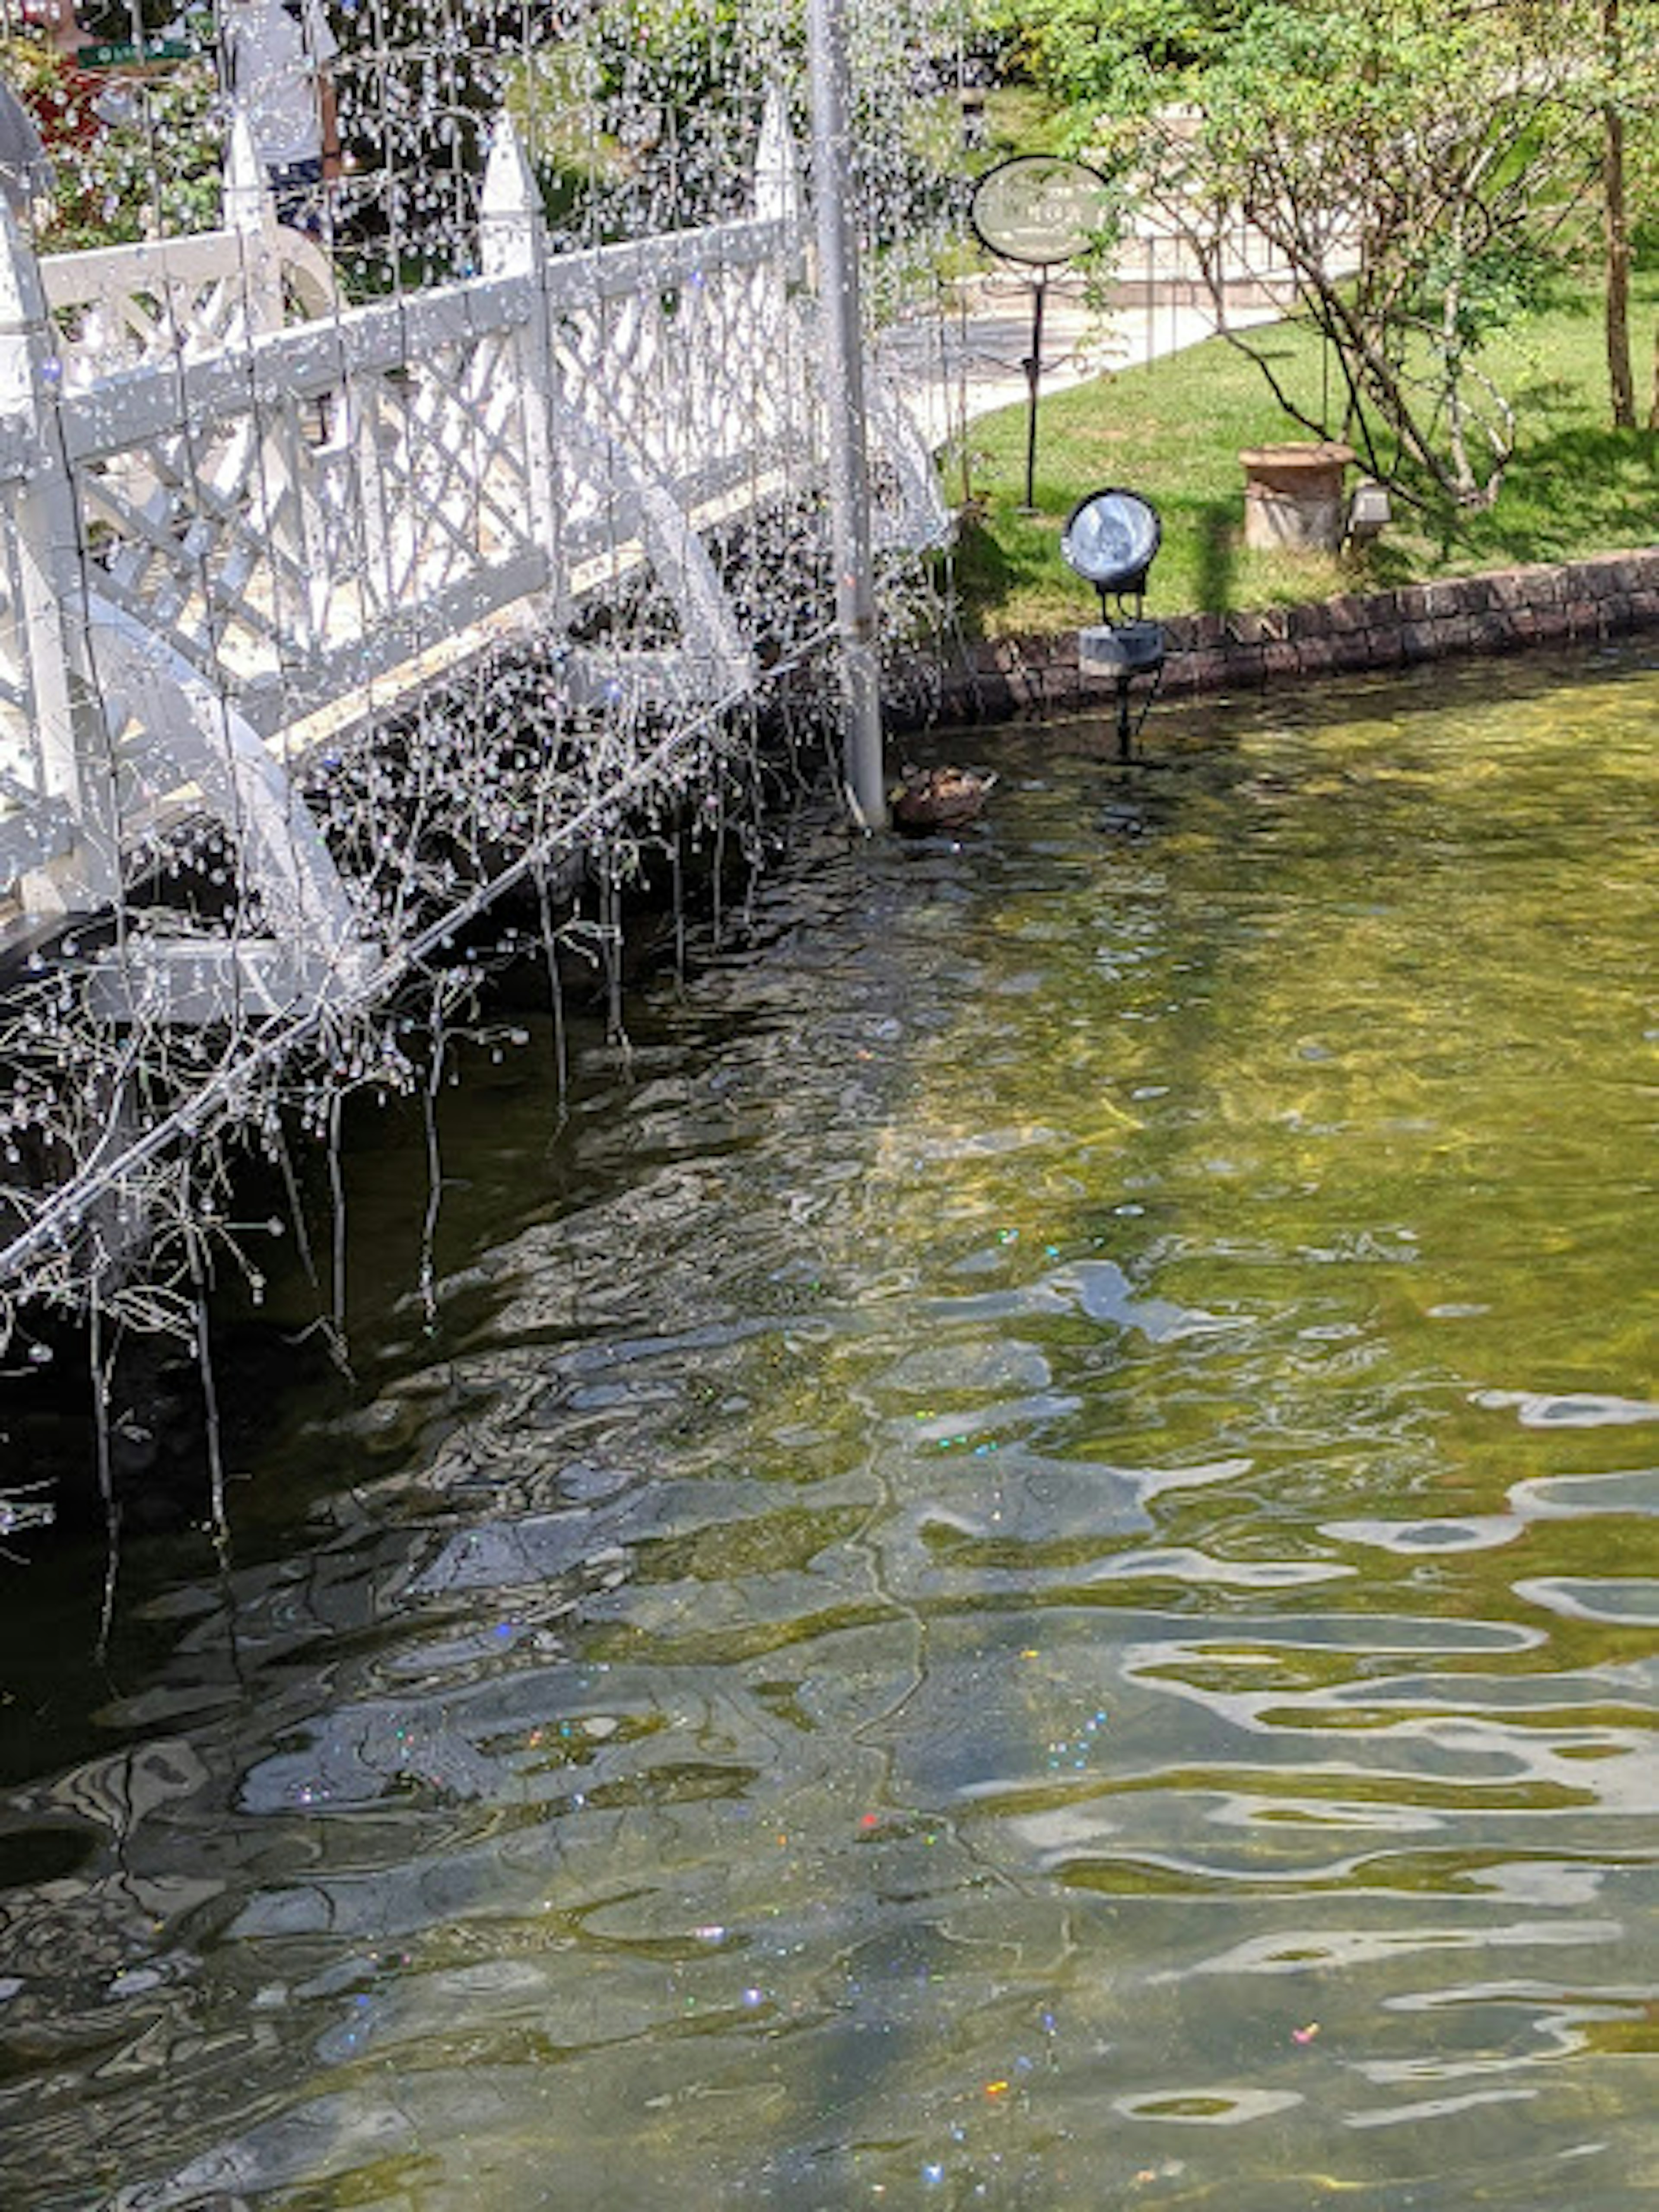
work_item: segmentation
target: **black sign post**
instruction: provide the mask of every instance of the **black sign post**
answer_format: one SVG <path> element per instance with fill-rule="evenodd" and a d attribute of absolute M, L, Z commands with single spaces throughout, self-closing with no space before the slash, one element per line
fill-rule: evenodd
<path fill-rule="evenodd" d="M 1030 352 L 1023 363 L 1028 384 L 1028 416 L 1024 512 L 1033 512 L 1038 407 L 1046 294 L 1049 270 L 1073 259 L 1101 227 L 1109 189 L 1105 177 L 1085 163 L 1054 155 L 1016 155 L 996 165 L 978 179 L 970 204 L 969 221 L 975 237 L 994 256 L 1035 270 Z"/>

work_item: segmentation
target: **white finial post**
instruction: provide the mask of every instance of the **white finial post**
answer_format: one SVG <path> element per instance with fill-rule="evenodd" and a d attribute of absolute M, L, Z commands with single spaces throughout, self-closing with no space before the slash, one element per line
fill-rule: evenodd
<path fill-rule="evenodd" d="M 787 100 L 781 88 L 774 82 L 767 92 L 754 168 L 752 202 L 757 218 L 781 219 L 793 224 L 803 213 L 803 198 L 797 149 L 789 121 Z"/>
<path fill-rule="evenodd" d="M 548 591 L 561 621 L 569 595 L 564 562 L 558 446 L 554 431 L 560 404 L 558 366 L 553 343 L 547 284 L 550 254 L 539 183 L 510 116 L 503 110 L 498 117 L 485 172 L 480 204 L 480 265 L 485 279 L 517 279 L 529 290 L 531 313 L 515 334 L 514 353 L 518 369 L 527 493 L 534 535 L 548 557 Z"/>
<path fill-rule="evenodd" d="M 511 117 L 503 110 L 497 121 L 486 167 L 480 203 L 482 272 L 487 276 L 539 274 L 546 260 L 540 188 Z"/>
<path fill-rule="evenodd" d="M 247 233 L 274 226 L 276 219 L 274 198 L 259 159 L 247 113 L 239 104 L 233 112 L 222 175 L 222 197 L 224 228 Z"/>
<path fill-rule="evenodd" d="M 247 113 L 239 104 L 233 112 L 222 183 L 222 226 L 241 240 L 244 276 L 251 327 L 254 331 L 280 328 L 284 319 L 276 203 L 257 149 Z"/>

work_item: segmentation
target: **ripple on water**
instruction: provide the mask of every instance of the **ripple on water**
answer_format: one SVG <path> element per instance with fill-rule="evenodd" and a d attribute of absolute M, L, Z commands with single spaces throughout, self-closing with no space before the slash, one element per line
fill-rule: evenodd
<path fill-rule="evenodd" d="M 581 1051 L 567 1116 L 532 1085 L 448 1094 L 434 1312 L 415 1290 L 354 1342 L 359 1396 L 319 1395 L 233 1492 L 276 1499 L 220 1572 L 187 1553 L 141 1567 L 161 1587 L 118 1619 L 109 1668 L 76 1710 L 41 1674 L 27 1588 L 10 1629 L 40 1727 L 0 1813 L 0 2196 L 43 2210 L 526 2212 L 540 2204 L 921 2203 L 1270 2212 L 1340 2195 L 1371 2212 L 1500 2201 L 1511 2212 L 1631 2212 L 1650 2199 L 1659 1975 L 1653 1799 L 1659 1474 L 1631 1449 L 1656 1416 L 1632 1324 L 1650 1265 L 1630 1196 L 1650 1169 L 1630 1051 L 1650 983 L 1652 673 L 1544 691 L 1493 672 L 1170 717 L 1152 781 L 1124 781 L 1086 731 L 1004 733 L 996 806 L 959 850 L 837 849 L 757 893 L 757 931 L 630 1010 L 634 1062 Z M 381 1120 L 359 1179 L 424 1194 L 425 1130 Z M 396 1267 L 368 1237 L 350 1252 L 353 1285 Z"/>

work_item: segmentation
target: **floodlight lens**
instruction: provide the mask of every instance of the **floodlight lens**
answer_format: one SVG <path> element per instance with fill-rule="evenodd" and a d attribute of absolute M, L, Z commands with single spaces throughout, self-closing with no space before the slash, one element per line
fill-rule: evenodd
<path fill-rule="evenodd" d="M 1103 590 L 1140 588 L 1161 542 L 1161 525 L 1155 509 L 1137 493 L 1109 488 L 1090 495 L 1079 504 L 1067 521 L 1061 540 L 1062 556 L 1076 573 Z"/>

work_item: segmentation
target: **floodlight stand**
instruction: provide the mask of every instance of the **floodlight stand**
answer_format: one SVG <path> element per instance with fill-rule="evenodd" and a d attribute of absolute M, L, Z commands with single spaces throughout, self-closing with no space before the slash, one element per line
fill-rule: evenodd
<path fill-rule="evenodd" d="M 809 0 L 808 20 L 813 180 L 820 306 L 823 321 L 829 449 L 829 488 L 842 690 L 844 774 L 856 812 L 867 829 L 884 828 L 888 822 L 876 617 L 857 235 L 844 183 L 855 167 L 850 127 L 845 0 Z"/>
<path fill-rule="evenodd" d="M 1162 625 L 1144 617 L 1144 598 L 1139 590 L 1118 593 L 1115 617 L 1109 607 L 1109 586 L 1097 585 L 1103 622 L 1079 633 L 1079 666 L 1082 672 L 1109 673 L 1114 677 L 1118 760 L 1127 763 L 1133 758 L 1133 743 L 1161 687 L 1165 659 L 1165 647 Z M 1131 690 L 1137 675 L 1150 680 L 1137 717 L 1131 713 Z M 1133 599 L 1133 611 L 1126 615 L 1125 599 Z"/>

